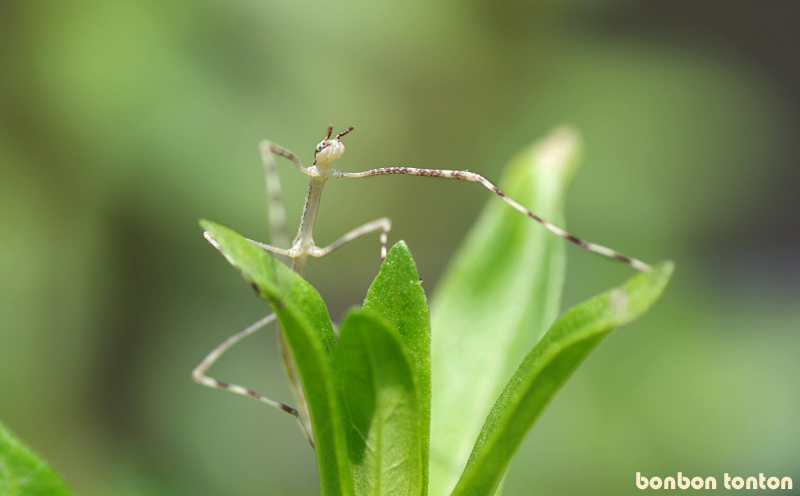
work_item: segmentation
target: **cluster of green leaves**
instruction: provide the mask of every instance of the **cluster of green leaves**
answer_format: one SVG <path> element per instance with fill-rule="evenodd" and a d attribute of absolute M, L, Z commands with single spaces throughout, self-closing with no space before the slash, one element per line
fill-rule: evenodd
<path fill-rule="evenodd" d="M 279 261 L 227 227 L 208 221 L 200 221 L 219 249 L 261 297 L 272 306 L 292 356 L 308 405 L 323 496 L 490 496 L 496 494 L 511 459 L 539 415 L 579 364 L 611 330 L 642 315 L 660 296 L 674 268 L 668 261 L 570 310 L 557 319 L 564 274 L 564 242 L 498 201 L 490 203 L 447 273 L 434 300 L 432 319 L 412 255 L 402 240 L 390 250 L 361 308 L 353 308 L 344 318 L 337 337 L 322 297 L 311 285 Z M 563 129 L 517 156 L 501 184 L 508 193 L 548 218 L 563 223 L 562 196 L 576 165 L 578 148 L 575 135 Z M 26 484 L 59 484 L 52 474 L 2 431 L 0 435 L 0 489 L 12 488 L 2 494 L 67 494 L 63 492 L 12 491 Z"/>
<path fill-rule="evenodd" d="M 363 308 L 351 310 L 342 321 L 337 340 L 324 302 L 311 285 L 281 262 L 226 227 L 204 220 L 202 227 L 212 235 L 220 250 L 259 294 L 272 305 L 293 358 L 310 412 L 322 495 L 425 494 L 427 484 L 428 444 L 430 400 L 430 322 L 426 301 L 413 260 L 405 243 L 399 242 L 390 250 L 378 276 L 370 288 Z"/>

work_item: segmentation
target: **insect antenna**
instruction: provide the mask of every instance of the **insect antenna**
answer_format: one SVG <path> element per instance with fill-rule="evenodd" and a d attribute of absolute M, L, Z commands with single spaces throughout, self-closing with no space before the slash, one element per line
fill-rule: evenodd
<path fill-rule="evenodd" d="M 337 140 L 349 133 L 355 129 L 355 126 L 350 126 L 349 128 L 342 132 L 338 134 L 333 138 Z"/>

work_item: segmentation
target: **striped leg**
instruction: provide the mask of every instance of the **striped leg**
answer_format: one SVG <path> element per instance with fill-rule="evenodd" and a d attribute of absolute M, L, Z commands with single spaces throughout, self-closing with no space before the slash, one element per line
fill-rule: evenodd
<path fill-rule="evenodd" d="M 381 218 L 363 225 L 349 232 L 328 246 L 320 249 L 312 255 L 316 257 L 321 257 L 330 253 L 351 241 L 365 234 L 380 230 L 382 231 L 380 238 L 381 248 L 381 261 L 385 260 L 387 252 L 387 242 L 388 234 L 391 228 L 391 220 L 387 218 Z"/>
<path fill-rule="evenodd" d="M 270 228 L 270 241 L 277 246 L 289 246 L 289 240 L 286 227 L 286 215 L 284 206 L 281 197 L 281 188 L 280 181 L 271 147 L 272 145 L 268 142 L 263 142 L 260 147 L 265 176 L 268 199 L 268 216 Z"/>
<path fill-rule="evenodd" d="M 260 148 L 262 152 L 262 157 L 269 152 L 270 153 L 278 155 L 288 159 L 293 162 L 296 167 L 302 172 L 307 175 L 310 175 L 309 170 L 303 166 L 300 160 L 296 155 L 285 149 L 266 140 L 265 140 L 260 143 Z"/>
<path fill-rule="evenodd" d="M 309 443 L 314 447 L 314 443 L 310 429 L 305 423 L 296 409 L 279 402 L 270 399 L 252 390 L 238 385 L 222 382 L 205 375 L 207 370 L 213 365 L 220 356 L 238 342 L 276 319 L 276 314 L 271 314 L 249 326 L 243 330 L 229 337 L 208 354 L 197 366 L 192 373 L 192 378 L 200 384 L 213 388 L 219 389 L 254 398 L 270 406 L 286 412 L 294 416 Z"/>
<path fill-rule="evenodd" d="M 335 177 L 346 178 L 358 178 L 383 175 L 399 174 L 447 178 L 479 183 L 489 190 L 501 197 L 511 207 L 534 220 L 556 235 L 586 250 L 602 256 L 620 261 L 639 271 L 649 272 L 652 268 L 649 264 L 604 246 L 579 239 L 566 231 L 536 215 L 514 200 L 506 195 L 492 183 L 479 174 L 467 171 L 453 170 L 425 169 L 408 167 L 384 167 L 357 173 L 347 173 L 338 171 Z"/>

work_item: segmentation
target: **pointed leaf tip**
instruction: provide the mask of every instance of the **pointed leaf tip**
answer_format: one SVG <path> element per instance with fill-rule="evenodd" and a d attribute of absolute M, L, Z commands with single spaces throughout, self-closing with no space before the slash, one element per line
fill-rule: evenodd
<path fill-rule="evenodd" d="M 416 385 L 417 401 L 420 406 L 421 426 L 420 430 L 423 465 L 428 467 L 429 449 L 431 387 L 430 368 L 430 319 L 427 302 L 411 252 L 405 242 L 399 241 L 391 248 L 377 276 L 368 291 L 364 304 L 364 310 L 374 312 L 385 319 L 396 329 L 404 346 L 410 357 L 414 380 Z M 428 470 L 423 471 L 423 492 L 427 492 Z"/>
<path fill-rule="evenodd" d="M 486 206 L 437 287 L 432 304 L 432 381 L 435 394 L 432 400 L 431 475 L 430 496 L 446 496 L 452 491 L 465 467 L 474 443 L 495 400 L 514 373 L 518 365 L 558 316 L 565 269 L 565 243 L 497 198 L 488 197 Z M 581 147 L 579 134 L 572 128 L 562 127 L 523 150 L 511 160 L 498 184 L 501 190 L 527 208 L 556 225 L 564 226 L 564 199 L 569 182 L 580 161 Z"/>
<path fill-rule="evenodd" d="M 527 434 L 544 409 L 565 382 L 601 340 L 614 329 L 641 316 L 660 298 L 674 270 L 674 265 L 670 260 L 656 265 L 652 271 L 635 275 L 623 285 L 605 292 L 569 310 L 557 320 L 542 339 L 526 357 L 497 400 L 486 420 L 471 453 L 466 468 L 451 496 L 490 496 L 494 494 L 514 455 Z"/>
<path fill-rule="evenodd" d="M 349 472 L 346 435 L 339 397 L 336 391 L 332 366 L 335 340 L 332 324 L 325 305 L 319 293 L 305 280 L 271 255 L 253 244 L 236 232 L 220 224 L 202 218 L 199 225 L 209 233 L 208 239 L 255 289 L 259 296 L 268 301 L 277 315 L 279 324 L 296 368 L 310 415 L 322 496 L 353 496 L 352 478 Z"/>

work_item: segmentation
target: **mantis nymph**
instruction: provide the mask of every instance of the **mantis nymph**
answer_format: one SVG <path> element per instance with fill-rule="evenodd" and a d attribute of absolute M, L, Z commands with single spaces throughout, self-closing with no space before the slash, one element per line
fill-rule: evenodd
<path fill-rule="evenodd" d="M 288 248 L 282 248 L 252 240 L 250 242 L 267 251 L 292 258 L 292 269 L 302 276 L 309 257 L 321 257 L 328 254 L 360 236 L 380 231 L 381 259 L 386 258 L 388 234 L 391 228 L 391 221 L 387 218 L 381 218 L 354 229 L 326 247 L 317 247 L 313 239 L 313 230 L 320 204 L 322 191 L 328 179 L 348 179 L 397 174 L 446 178 L 478 183 L 498 196 L 511 207 L 532 219 L 554 234 L 588 251 L 622 262 L 639 271 L 651 271 L 651 266 L 641 261 L 604 246 L 579 239 L 561 228 L 541 218 L 505 194 L 492 183 L 477 173 L 460 170 L 430 169 L 406 167 L 383 167 L 355 173 L 344 172 L 332 167 L 333 162 L 342 156 L 346 149 L 340 139 L 353 130 L 353 126 L 332 137 L 333 127 L 329 126 L 327 135 L 315 148 L 315 160 L 311 167 L 305 168 L 298 157 L 289 151 L 267 141 L 261 142 L 261 152 L 265 170 L 269 200 L 269 218 L 275 244 L 289 245 L 285 232 L 285 214 L 280 196 L 281 192 L 274 160 L 275 154 L 288 159 L 303 173 L 310 177 L 308 190 L 297 236 Z M 298 401 L 297 409 L 267 398 L 252 390 L 236 385 L 221 382 L 204 375 L 208 368 L 227 350 L 242 339 L 276 319 L 275 315 L 271 314 L 227 339 L 202 360 L 192 373 L 194 380 L 204 385 L 252 397 L 295 416 L 308 441 L 313 446 L 313 435 L 307 407 L 295 368 L 283 337 L 279 331 L 279 342 L 286 369 Z M 204 237 L 219 250 L 221 248 L 208 231 Z"/>

